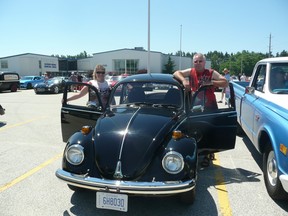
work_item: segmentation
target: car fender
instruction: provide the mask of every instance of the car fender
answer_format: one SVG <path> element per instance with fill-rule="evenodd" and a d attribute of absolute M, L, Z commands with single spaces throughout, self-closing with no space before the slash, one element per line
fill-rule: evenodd
<path fill-rule="evenodd" d="M 167 148 L 166 146 L 165 153 L 166 153 L 170 151 L 175 151 L 181 153 L 184 159 L 186 165 L 194 169 L 192 170 L 196 170 L 198 158 L 198 156 L 197 152 L 198 152 L 196 140 L 194 138 L 186 137 L 186 136 L 179 139 L 171 139 L 168 143 Z"/>
<path fill-rule="evenodd" d="M 67 144 L 69 146 L 76 143 L 83 146 L 84 147 L 85 147 L 85 143 L 88 141 L 89 142 L 88 140 L 92 140 L 92 136 L 93 130 L 91 130 L 90 133 L 86 134 L 84 134 L 80 131 L 79 131 L 75 133 L 68 139 Z"/>
<path fill-rule="evenodd" d="M 63 159 L 62 163 L 63 169 L 69 170 L 75 173 L 80 174 L 84 174 L 88 173 L 91 168 L 91 164 L 93 164 L 94 152 L 93 140 L 92 138 L 94 133 L 94 129 L 92 129 L 89 133 L 85 135 L 80 131 L 75 133 L 68 139 L 63 155 Z M 65 154 L 68 147 L 75 144 L 81 145 L 84 149 L 84 152 L 85 158 L 82 164 L 81 165 L 75 166 L 71 165 L 66 159 Z"/>
<path fill-rule="evenodd" d="M 271 146 L 274 151 L 275 156 L 278 166 L 282 173 L 283 173 L 283 169 L 281 160 L 279 159 L 281 154 L 279 145 L 277 144 L 276 137 L 279 132 L 279 130 L 277 133 L 277 135 L 271 126 L 272 125 L 265 124 L 259 128 L 259 129 L 257 133 L 257 143 L 255 143 L 255 145 L 259 152 L 262 154 L 265 152 L 267 142 L 268 140 L 270 144 L 271 142 Z"/>

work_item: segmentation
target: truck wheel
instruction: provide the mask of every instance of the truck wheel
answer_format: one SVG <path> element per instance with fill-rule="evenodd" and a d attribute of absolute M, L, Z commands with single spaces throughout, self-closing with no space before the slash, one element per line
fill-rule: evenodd
<path fill-rule="evenodd" d="M 16 92 L 18 88 L 17 84 L 12 84 L 11 89 L 10 88 L 11 92 Z"/>
<path fill-rule="evenodd" d="M 32 89 L 32 84 L 30 83 L 27 84 L 27 89 Z"/>
<path fill-rule="evenodd" d="M 279 175 L 277 163 L 275 156 L 274 150 L 272 148 L 270 143 L 268 143 L 268 145 L 266 149 L 265 150 L 263 157 L 263 168 L 265 185 L 268 193 L 272 199 L 279 200 L 287 199 L 288 197 L 288 193 L 285 192 L 283 188 L 279 179 Z"/>
<path fill-rule="evenodd" d="M 195 186 L 193 189 L 187 192 L 182 193 L 180 196 L 182 202 L 188 204 L 193 204 L 195 199 L 195 194 L 196 196 L 195 191 Z"/>
<path fill-rule="evenodd" d="M 57 86 L 55 86 L 54 91 L 55 94 L 58 94 L 59 92 L 59 87 Z"/>

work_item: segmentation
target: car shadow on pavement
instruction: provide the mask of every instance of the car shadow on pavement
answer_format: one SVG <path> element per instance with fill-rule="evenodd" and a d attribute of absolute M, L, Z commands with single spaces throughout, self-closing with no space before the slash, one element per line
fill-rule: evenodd
<path fill-rule="evenodd" d="M 197 216 L 204 215 L 214 216 L 219 215 L 216 204 L 217 200 L 215 193 L 211 192 L 212 189 L 218 185 L 223 184 L 228 184 L 260 181 L 257 177 L 261 175 L 261 174 L 248 171 L 240 168 L 234 169 L 230 169 L 213 164 L 213 165 L 202 170 L 199 169 L 196 190 L 196 198 L 193 205 L 183 204 L 177 196 L 157 197 L 141 197 L 133 196 L 129 197 L 128 211 L 127 213 L 110 210 L 96 209 L 96 192 L 87 190 L 83 190 L 76 192 L 74 192 L 71 198 L 71 202 L 73 205 L 69 211 L 74 215 L 84 216 L 91 215 L 110 215 L 114 216 L 121 215 L 163 215 L 167 216 L 172 215 L 190 215 L 192 214 Z M 216 180 L 216 176 L 220 173 L 225 176 L 224 181 L 220 181 Z M 62 214 L 65 216 L 69 215 L 68 211 L 66 211 Z"/>
<path fill-rule="evenodd" d="M 242 136 L 242 139 L 244 143 L 254 159 L 257 164 L 262 171 L 263 171 L 262 169 L 263 165 L 262 156 L 257 150 L 247 136 Z"/>
<path fill-rule="evenodd" d="M 254 159 L 257 164 L 262 171 L 263 173 L 263 161 L 262 156 L 257 150 L 247 136 L 243 136 L 242 139 L 244 143 Z M 287 212 L 288 212 L 288 205 L 287 200 L 274 200 L 271 198 L 277 205 Z"/>
<path fill-rule="evenodd" d="M 4 122 L 1 122 L 0 120 L 0 128 L 6 125 L 8 123 Z"/>
<path fill-rule="evenodd" d="M 208 191 L 202 191 L 204 187 L 200 187 L 198 192 L 196 188 L 196 199 L 193 205 L 188 205 L 180 202 L 180 200 L 176 197 L 169 196 L 165 197 L 143 197 L 133 196 L 129 197 L 128 212 L 120 212 L 111 210 L 97 209 L 96 206 L 96 192 L 90 191 L 74 192 L 71 198 L 71 202 L 73 205 L 69 211 L 74 215 L 80 216 L 95 215 L 110 215 L 108 216 L 129 215 L 163 215 L 167 216 L 182 215 L 191 215 L 191 211 L 195 215 L 207 215 L 207 206 L 209 206 L 209 215 L 214 216 L 218 215 L 217 210 L 215 203 L 213 199 Z M 66 210 L 62 215 L 68 216 L 69 214 Z"/>
<path fill-rule="evenodd" d="M 208 190 L 208 187 L 213 183 L 213 178 L 206 178 L 204 183 L 202 180 L 201 173 L 198 177 L 196 189 L 196 199 L 192 205 L 186 204 L 181 202 L 178 196 L 150 197 L 129 196 L 128 212 L 120 212 L 111 210 L 97 209 L 96 206 L 96 192 L 87 190 L 78 191 L 73 193 L 71 200 L 72 206 L 69 211 L 74 215 L 80 216 L 95 215 L 110 215 L 108 216 L 129 215 L 163 215 L 167 216 L 182 215 L 190 215 L 201 216 L 206 215 L 215 216 L 219 215 L 218 213 L 216 204 L 211 194 Z M 67 210 L 62 214 L 66 216 L 70 215 Z"/>

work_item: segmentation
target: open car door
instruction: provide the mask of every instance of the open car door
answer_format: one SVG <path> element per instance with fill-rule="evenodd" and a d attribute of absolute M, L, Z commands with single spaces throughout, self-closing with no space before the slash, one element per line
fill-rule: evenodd
<path fill-rule="evenodd" d="M 212 152 L 224 151 L 225 150 L 234 149 L 235 145 L 236 137 L 237 122 L 237 118 L 235 106 L 235 97 L 233 87 L 230 83 L 226 89 L 229 93 L 229 98 L 226 98 L 227 102 L 219 104 L 215 101 L 215 105 L 213 109 L 209 109 L 207 106 L 207 94 L 204 92 L 210 91 L 213 86 L 204 86 L 199 89 L 192 97 L 188 125 L 189 130 L 188 134 L 196 139 L 199 152 L 205 151 Z"/>
<path fill-rule="evenodd" d="M 94 127 L 98 118 L 103 114 L 104 109 L 98 92 L 96 88 L 90 84 L 84 83 L 70 82 L 66 82 L 63 97 L 63 101 L 61 109 L 61 120 L 62 138 L 63 142 L 67 141 L 71 135 L 78 131 L 84 126 L 90 126 Z M 79 93 L 83 88 L 87 88 L 88 92 L 87 94 L 80 98 L 67 102 L 67 98 L 69 98 L 74 95 Z M 98 103 L 95 102 L 98 101 Z"/>

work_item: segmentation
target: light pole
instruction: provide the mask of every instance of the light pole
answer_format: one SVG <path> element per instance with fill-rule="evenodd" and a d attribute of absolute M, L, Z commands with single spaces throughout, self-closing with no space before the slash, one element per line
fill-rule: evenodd
<path fill-rule="evenodd" d="M 148 49 L 147 64 L 147 73 L 150 74 L 150 0 L 148 0 Z"/>
<path fill-rule="evenodd" d="M 181 70 L 182 66 L 182 59 L 181 61 L 182 53 L 182 23 L 180 26 L 180 51 L 179 66 L 179 70 Z"/>

